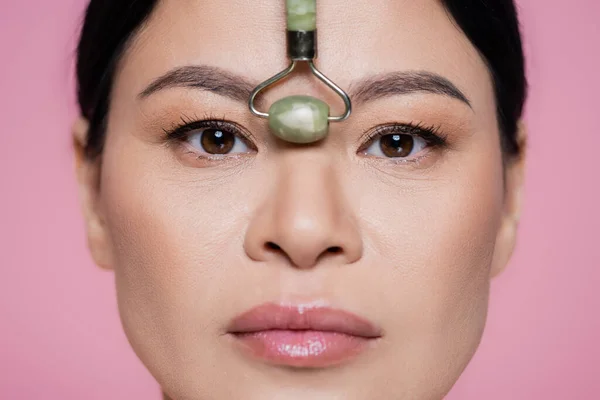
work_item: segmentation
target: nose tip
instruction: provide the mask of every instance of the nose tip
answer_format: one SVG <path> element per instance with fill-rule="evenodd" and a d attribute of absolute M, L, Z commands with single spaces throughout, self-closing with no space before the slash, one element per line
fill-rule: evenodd
<path fill-rule="evenodd" d="M 343 195 L 338 179 L 325 166 L 318 167 L 313 164 L 308 169 L 280 171 L 285 178 L 278 181 L 273 187 L 273 191 L 265 193 L 264 202 L 257 208 L 252 217 L 246 234 L 244 246 L 250 258 L 259 261 L 282 259 L 297 268 L 305 269 L 314 267 L 326 259 L 337 264 L 350 264 L 361 258 L 363 249 L 361 236 L 351 208 Z"/>
<path fill-rule="evenodd" d="M 309 234 L 307 235 L 278 236 L 277 238 L 270 238 L 266 236 L 257 241 L 263 245 L 255 246 L 249 245 L 246 253 L 250 254 L 251 258 L 258 261 L 266 261 L 278 258 L 286 259 L 290 265 L 300 269 L 309 269 L 314 267 L 327 259 L 334 260 L 338 260 L 338 264 L 347 264 L 352 263 L 360 258 L 362 250 L 360 244 L 351 242 L 340 237 L 338 241 L 333 241 L 323 235 L 320 236 Z"/>
<path fill-rule="evenodd" d="M 324 219 L 310 221 L 296 217 L 296 221 L 288 220 L 286 229 L 270 237 L 266 235 L 262 240 L 264 244 L 263 248 L 267 257 L 280 256 L 287 258 L 289 262 L 298 268 L 304 269 L 313 267 L 326 258 L 337 259 L 344 263 L 351 263 L 360 258 L 361 250 L 361 244 L 353 236 L 349 229 L 342 230 L 340 225 Z"/>

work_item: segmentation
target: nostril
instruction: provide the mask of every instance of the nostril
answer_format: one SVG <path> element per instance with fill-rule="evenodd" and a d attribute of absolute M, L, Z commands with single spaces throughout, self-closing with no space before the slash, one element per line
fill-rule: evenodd
<path fill-rule="evenodd" d="M 297 252 L 294 257 L 286 252 L 281 246 L 272 241 L 264 242 L 263 249 L 268 253 L 275 254 L 279 254 L 285 257 L 293 264 L 298 265 L 298 261 L 303 264 L 306 258 L 311 258 L 310 250 L 309 253 L 304 253 L 301 251 Z M 312 259 L 315 262 L 319 259 L 328 255 L 333 255 L 333 256 L 344 253 L 344 249 L 340 246 L 330 246 L 322 251 L 319 255 L 313 254 L 312 256 L 316 256 L 316 258 Z"/>
<path fill-rule="evenodd" d="M 280 246 L 272 242 L 267 242 L 265 245 L 265 247 L 269 250 L 277 251 L 281 250 Z"/>
<path fill-rule="evenodd" d="M 334 254 L 338 254 L 342 252 L 342 248 L 338 246 L 332 246 L 334 247 L 329 247 L 327 250 L 328 253 Z"/>

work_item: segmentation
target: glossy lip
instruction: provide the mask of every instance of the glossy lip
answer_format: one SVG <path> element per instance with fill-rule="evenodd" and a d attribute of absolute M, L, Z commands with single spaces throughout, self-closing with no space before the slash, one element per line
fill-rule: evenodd
<path fill-rule="evenodd" d="M 240 315 L 232 320 L 226 331 L 253 356 L 274 364 L 287 366 L 316 368 L 336 365 L 350 360 L 367 349 L 375 341 L 382 336 L 381 330 L 370 322 L 351 313 L 326 307 L 299 305 L 292 306 L 267 303 L 254 308 Z"/>

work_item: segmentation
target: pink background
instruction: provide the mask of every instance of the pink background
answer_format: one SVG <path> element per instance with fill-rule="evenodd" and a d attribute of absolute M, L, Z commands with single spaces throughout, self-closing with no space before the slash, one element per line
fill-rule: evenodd
<path fill-rule="evenodd" d="M 78 23 L 84 0 L 0 0 L 0 273 L 0 399 L 148 399 L 159 399 L 159 388 L 131 351 L 118 320 L 112 273 L 96 269 L 88 256 L 75 186 L 69 132 L 70 124 L 75 115 L 72 62 Z M 519 247 L 507 271 L 493 283 L 488 326 L 477 354 L 448 399 L 600 399 L 600 243 L 600 101 L 600 3 L 593 0 L 521 0 L 521 8 L 531 89 L 526 118 L 531 131 L 526 192 Z"/>

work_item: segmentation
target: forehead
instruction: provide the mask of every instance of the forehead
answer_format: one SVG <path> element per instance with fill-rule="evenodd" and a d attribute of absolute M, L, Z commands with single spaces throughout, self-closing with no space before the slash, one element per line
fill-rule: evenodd
<path fill-rule="evenodd" d="M 475 110 L 493 102 L 492 84 L 485 63 L 440 2 L 435 0 L 317 0 L 318 63 L 319 68 L 337 83 L 346 88 L 354 81 L 366 76 L 384 72 L 414 70 L 434 72 L 450 80 L 471 99 Z M 241 0 L 162 0 L 123 58 L 117 84 L 127 86 L 127 92 L 140 93 L 149 82 L 175 67 L 198 64 L 217 66 L 248 78 L 252 81 L 260 82 L 287 66 L 285 26 L 285 2 L 278 0 L 255 1 Z"/>

